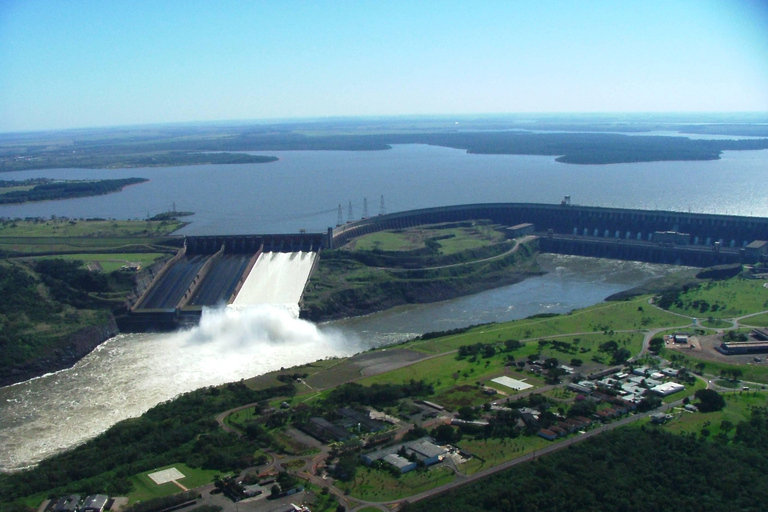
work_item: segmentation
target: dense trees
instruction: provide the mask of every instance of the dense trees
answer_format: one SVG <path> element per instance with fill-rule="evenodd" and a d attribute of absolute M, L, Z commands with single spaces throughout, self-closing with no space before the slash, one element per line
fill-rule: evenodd
<path fill-rule="evenodd" d="M 253 455 L 258 443 L 221 430 L 214 418 L 217 413 L 241 405 L 293 393 L 295 389 L 290 385 L 255 391 L 240 383 L 231 383 L 221 388 L 204 388 L 183 395 L 172 401 L 159 404 L 140 417 L 119 422 L 101 435 L 72 450 L 47 459 L 31 470 L 18 473 L 0 475 L 0 503 L 43 491 L 58 493 L 87 491 L 121 495 L 130 491 L 128 477 L 142 471 L 177 462 L 183 462 L 191 466 L 226 471 L 244 468 L 254 463 Z"/>
<path fill-rule="evenodd" d="M 67 181 L 37 180 L 42 182 L 34 185 L 29 189 L 12 190 L 0 195 L 0 204 L 23 203 L 23 202 L 65 199 L 107 194 L 118 191 L 129 185 L 141 183 L 148 181 L 144 178 L 121 179 L 90 181 Z M 15 184 L 21 184 L 25 182 L 14 182 L 0 181 L 0 187 L 6 188 Z"/>
<path fill-rule="evenodd" d="M 353 404 L 375 406 L 390 405 L 403 398 L 412 397 L 426 397 L 434 392 L 433 385 L 411 379 L 408 383 L 400 385 L 396 384 L 374 384 L 368 387 L 355 383 L 347 383 L 332 390 L 325 401 L 328 406 L 346 406 Z"/>
<path fill-rule="evenodd" d="M 673 510 L 681 512 L 756 512 L 764 510 L 764 500 L 768 493 L 768 482 L 763 476 L 768 469 L 768 423 L 766 409 L 756 409 L 750 421 L 739 423 L 734 444 L 707 442 L 693 436 L 674 435 L 658 430 L 630 428 L 617 430 L 497 474 L 457 490 L 407 506 L 409 512 L 440 510 L 444 512 L 515 511 L 570 511 L 609 512 L 631 510 L 642 512 Z"/>
<path fill-rule="evenodd" d="M 722 410 L 726 404 L 724 399 L 720 394 L 713 390 L 709 389 L 701 389 L 696 391 L 694 396 L 699 401 L 696 405 L 701 412 L 712 412 Z"/>

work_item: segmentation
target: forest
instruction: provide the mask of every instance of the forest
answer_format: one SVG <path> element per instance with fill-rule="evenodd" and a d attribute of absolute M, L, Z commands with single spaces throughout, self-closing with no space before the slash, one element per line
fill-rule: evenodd
<path fill-rule="evenodd" d="M 33 264 L 5 261 L 0 264 L 0 384 L 11 383 L 15 371 L 20 371 L 41 358 L 50 358 L 53 349 L 68 350 L 62 345 L 72 333 L 89 326 L 97 326 L 107 324 L 112 310 L 120 309 L 122 301 L 109 299 L 110 292 L 131 287 L 132 283 L 127 275 L 115 273 L 109 275 L 88 272 L 79 260 L 43 259 Z M 55 326 L 46 330 L 45 326 Z"/>
<path fill-rule="evenodd" d="M 16 152 L 12 153 L 10 158 L 4 155 L 7 151 L 0 152 L 0 172 L 17 171 L 36 169 L 69 168 L 117 168 L 181 166 L 211 164 L 233 164 L 266 163 L 277 161 L 277 157 L 234 153 L 206 152 L 205 146 L 200 147 L 200 152 L 178 151 L 158 151 L 152 148 L 136 149 L 115 148 L 111 146 L 107 148 L 95 147 L 75 152 L 59 149 L 49 149 L 23 148 L 20 154 Z"/>
<path fill-rule="evenodd" d="M 231 383 L 219 388 L 203 388 L 183 395 L 171 401 L 157 405 L 140 417 L 121 421 L 99 436 L 76 448 L 44 460 L 33 469 L 18 473 L 0 474 L 0 503 L 8 503 L 18 498 L 43 491 L 58 495 L 87 490 L 93 493 L 120 495 L 131 490 L 130 476 L 154 468 L 173 463 L 183 462 L 190 466 L 225 471 L 238 470 L 253 465 L 257 443 L 223 431 L 214 419 L 217 414 L 233 407 L 294 394 L 293 384 L 255 391 L 240 383 Z"/>
<path fill-rule="evenodd" d="M 17 181 L 0 181 L 0 192 L 4 188 L 11 188 L 18 187 L 18 189 L 0 193 L 0 204 L 14 204 L 28 202 L 76 198 L 107 194 L 121 190 L 127 186 L 150 181 L 144 178 L 129 178 L 125 179 L 98 180 L 94 181 L 63 181 L 44 179 Z M 24 186 L 31 182 L 31 188 Z"/>
<path fill-rule="evenodd" d="M 755 408 L 750 420 L 739 423 L 733 442 L 709 441 L 695 435 L 675 435 L 650 426 L 619 429 L 502 472 L 447 493 L 406 506 L 405 511 L 479 512 L 483 511 L 516 512 L 541 511 L 564 512 L 605 512 L 624 511 L 651 512 L 671 510 L 678 512 L 756 512 L 765 510 L 765 498 L 768 494 L 768 482 L 764 477 L 768 468 L 768 409 Z"/>

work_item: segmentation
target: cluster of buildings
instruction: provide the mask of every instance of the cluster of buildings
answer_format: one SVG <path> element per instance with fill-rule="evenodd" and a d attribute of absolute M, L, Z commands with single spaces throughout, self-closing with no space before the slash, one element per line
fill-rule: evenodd
<path fill-rule="evenodd" d="M 87 496 L 83 501 L 80 495 L 74 494 L 73 495 L 63 496 L 49 507 L 50 512 L 104 512 L 109 500 L 108 496 L 99 494 Z"/>
<path fill-rule="evenodd" d="M 686 388 L 681 384 L 666 380 L 678 376 L 681 371 L 671 368 L 666 368 L 658 370 L 643 366 L 634 369 L 629 373 L 616 368 L 612 369 L 611 373 L 599 375 L 600 379 L 585 380 L 568 384 L 568 388 L 578 393 L 594 396 L 594 392 L 600 390 L 614 392 L 619 395 L 621 401 L 636 404 L 642 400 L 649 392 L 664 397 L 681 391 Z"/>
<path fill-rule="evenodd" d="M 377 461 L 381 461 L 394 467 L 402 473 L 404 473 L 414 470 L 420 462 L 427 466 L 435 464 L 441 461 L 448 452 L 447 449 L 434 443 L 433 439 L 429 437 L 423 437 L 416 440 L 396 445 L 365 454 L 361 456 L 362 461 L 369 466 Z"/>
<path fill-rule="evenodd" d="M 538 435 L 548 440 L 554 440 L 565 435 L 588 428 L 594 421 L 582 416 L 576 416 L 578 417 L 564 419 L 550 426 L 546 429 L 540 429 Z"/>

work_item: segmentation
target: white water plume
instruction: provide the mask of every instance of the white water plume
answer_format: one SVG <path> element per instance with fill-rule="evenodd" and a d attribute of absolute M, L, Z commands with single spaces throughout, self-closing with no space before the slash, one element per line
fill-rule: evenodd
<path fill-rule="evenodd" d="M 319 328 L 315 324 L 295 318 L 284 308 L 263 305 L 237 310 L 226 308 L 206 310 L 198 326 L 168 334 L 140 334 L 120 335 L 107 341 L 71 368 L 0 390 L 0 469 L 11 470 L 34 464 L 43 458 L 83 442 L 123 419 L 138 416 L 156 404 L 197 388 L 235 381 L 331 356 L 344 356 L 363 350 L 358 342 L 347 338 L 338 332 Z"/>

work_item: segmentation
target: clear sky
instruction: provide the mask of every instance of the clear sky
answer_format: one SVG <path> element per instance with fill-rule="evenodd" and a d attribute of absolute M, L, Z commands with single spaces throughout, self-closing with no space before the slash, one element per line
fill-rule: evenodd
<path fill-rule="evenodd" d="M 304 1 L 24 0 L 0 0 L 0 132 L 168 122 L 332 116 L 544 112 L 713 112 L 768 111 L 768 0 L 625 0 Z"/>

